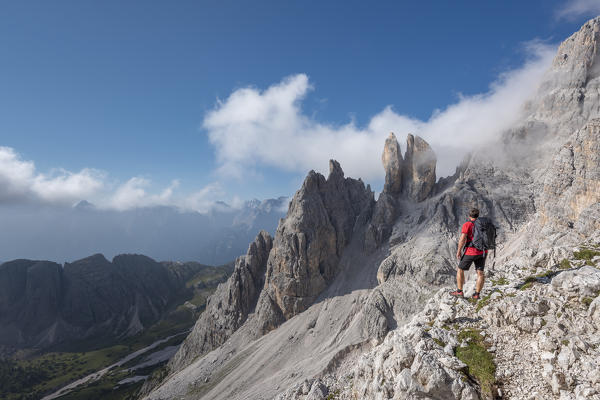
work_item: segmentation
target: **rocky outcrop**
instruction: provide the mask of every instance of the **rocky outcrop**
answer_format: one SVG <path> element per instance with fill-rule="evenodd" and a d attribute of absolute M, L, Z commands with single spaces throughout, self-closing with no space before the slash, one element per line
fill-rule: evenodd
<path fill-rule="evenodd" d="M 541 203 L 542 225 L 550 224 L 546 229 L 568 231 L 576 227 L 580 234 L 588 235 L 600 228 L 599 216 L 600 188 L 600 119 L 593 119 L 582 129 L 577 131 L 562 147 L 547 172 L 545 177 Z"/>
<path fill-rule="evenodd" d="M 395 195 L 400 194 L 402 191 L 403 160 L 401 152 L 400 146 L 394 134 L 390 133 L 389 137 L 386 139 L 382 156 L 382 161 L 385 172 L 385 182 L 383 192 Z"/>
<path fill-rule="evenodd" d="M 435 169 L 437 160 L 435 154 L 427 142 L 418 136 L 414 137 L 410 133 L 407 137 L 407 147 L 404 159 L 403 178 L 403 192 L 406 197 L 413 201 L 418 202 L 425 200 L 431 192 L 436 182 L 436 174 Z"/>
<path fill-rule="evenodd" d="M 552 134 L 565 137 L 580 127 L 589 119 L 597 116 L 600 102 L 600 93 L 598 89 L 600 82 L 600 56 L 598 50 L 600 42 L 600 17 L 596 17 L 583 25 L 580 30 L 561 43 L 552 64 L 551 69 L 547 72 L 545 80 L 542 84 L 534 101 L 527 107 L 534 111 L 531 119 L 545 121 L 548 125 Z"/>
<path fill-rule="evenodd" d="M 404 158 L 402 157 L 399 144 L 394 134 L 390 133 L 389 137 L 386 139 L 382 159 L 385 172 L 385 183 L 383 191 L 388 194 L 396 196 L 400 195 L 405 198 L 417 202 L 425 200 L 431 192 L 436 182 L 436 158 L 435 154 L 427 142 L 418 136 L 407 134 L 407 141 L 406 150 Z"/>
<path fill-rule="evenodd" d="M 63 266 L 47 261 L 16 260 L 0 265 L 0 345 L 14 348 L 31 347 L 42 348 L 68 341 L 74 341 L 92 338 L 114 339 L 135 334 L 160 319 L 171 303 L 186 292 L 185 281 L 202 266 L 181 271 L 174 267 L 169 268 L 147 257 L 139 255 L 117 255 L 111 263 L 99 254 Z"/>
<path fill-rule="evenodd" d="M 422 202 L 432 194 L 436 181 L 436 157 L 428 143 L 418 136 L 407 135 L 407 146 L 404 158 L 402 157 L 399 144 L 394 134 L 390 132 L 390 136 L 386 139 L 382 156 L 382 161 L 385 172 L 385 184 L 383 190 L 378 199 L 365 237 L 365 249 L 371 252 L 389 238 L 394 224 L 402 212 L 402 202 L 414 203 Z"/>
<path fill-rule="evenodd" d="M 600 116 L 600 67 L 598 47 L 600 43 L 600 16 L 585 22 L 581 29 L 562 42 L 551 65 L 537 91 L 530 101 L 523 104 L 523 119 L 505 133 L 504 151 L 500 152 L 496 151 L 494 155 L 500 154 L 507 159 L 507 163 L 527 164 L 530 170 L 545 170 L 548 166 L 547 154 L 554 154 L 556 148 L 562 146 L 574 132 L 582 128 L 590 119 Z"/>
<path fill-rule="evenodd" d="M 331 159 L 328 179 L 313 171 L 309 173 L 302 186 L 291 201 L 288 213 L 277 229 L 271 254 L 268 261 L 265 287 L 259 300 L 258 315 L 265 332 L 272 329 L 280 323 L 305 310 L 329 284 L 338 272 L 338 266 L 342 252 L 351 239 L 365 224 L 370 216 L 373 203 L 373 195 L 369 186 L 365 187 L 362 181 L 344 177 L 344 174 L 338 162 Z"/>
<path fill-rule="evenodd" d="M 193 329 L 169 364 L 170 370 L 179 370 L 196 357 L 205 353 L 217 347 L 226 341 L 246 320 L 249 314 L 253 312 L 260 292 L 263 288 L 267 261 L 273 245 L 272 237 L 266 231 L 261 231 L 250 245 L 246 255 L 239 257 L 236 261 L 233 273 L 229 278 L 226 283 L 219 285 L 215 292 L 207 301 L 206 309 L 197 321 Z"/>

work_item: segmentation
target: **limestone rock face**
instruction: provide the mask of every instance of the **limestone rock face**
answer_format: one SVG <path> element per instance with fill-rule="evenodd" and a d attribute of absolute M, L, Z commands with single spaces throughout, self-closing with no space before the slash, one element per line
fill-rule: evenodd
<path fill-rule="evenodd" d="M 600 223 L 597 218 L 598 206 L 600 199 L 600 119 L 593 119 L 584 128 L 578 131 L 563 145 L 545 176 L 541 205 L 544 220 L 564 230 L 577 227 L 580 233 L 588 234 L 600 228 Z"/>
<path fill-rule="evenodd" d="M 402 190 L 402 174 L 403 160 L 399 144 L 394 134 L 390 133 L 389 137 L 386 139 L 382 156 L 382 161 L 385 172 L 385 182 L 383 191 L 392 194 L 399 194 Z"/>
<path fill-rule="evenodd" d="M 233 273 L 226 282 L 220 285 L 215 292 L 207 301 L 206 309 L 197 321 L 193 329 L 169 364 L 171 370 L 181 369 L 197 356 L 205 353 L 217 347 L 226 341 L 246 320 L 249 314 L 254 311 L 259 294 L 264 284 L 264 279 L 267 262 L 273 243 L 271 236 L 266 231 L 261 231 L 250 245 L 246 255 L 239 257 L 236 261 Z"/>
<path fill-rule="evenodd" d="M 394 223 L 398 217 L 399 211 L 398 199 L 393 195 L 384 191 L 380 195 L 375 205 L 371 220 L 365 235 L 365 240 L 364 247 L 366 251 L 371 252 L 375 250 L 379 246 L 390 236 Z"/>
<path fill-rule="evenodd" d="M 332 160 L 330 164 L 330 172 L 327 179 L 313 171 L 309 173 L 301 188 L 292 199 L 287 216 L 280 224 L 276 232 L 272 251 L 268 261 L 265 287 L 259 302 L 258 313 L 266 332 L 281 322 L 281 317 L 286 320 L 306 309 L 333 279 L 338 270 L 338 264 L 343 250 L 358 227 L 365 224 L 370 215 L 374 200 L 370 187 L 364 185 L 362 181 L 344 177 L 344 173 L 337 162 Z M 279 316 L 276 321 L 272 321 L 274 316 Z"/>
<path fill-rule="evenodd" d="M 572 132 L 588 120 L 598 115 L 598 105 L 600 101 L 600 66 L 598 48 L 600 41 L 600 17 L 596 17 L 583 25 L 581 29 L 562 43 L 559 48 L 544 82 L 539 90 L 539 94 L 530 106 L 534 111 L 534 119 L 557 122 L 560 129 L 553 133 L 564 134 L 568 131 Z"/>
<path fill-rule="evenodd" d="M 484 290 L 489 296 L 475 305 L 452 298 L 444 288 L 433 295 L 421 311 L 415 313 L 410 321 L 387 335 L 383 342 L 339 368 L 337 372 L 321 377 L 330 393 L 336 392 L 339 398 L 380 398 L 399 399 L 432 398 L 465 399 L 494 398 L 499 394 L 494 384 L 485 388 L 473 386 L 473 381 L 464 379 L 463 373 L 470 374 L 472 365 L 466 370 L 468 359 L 461 359 L 458 350 L 468 344 L 461 336 L 468 331 L 475 332 L 494 363 L 495 378 L 502 383 L 503 397 L 519 399 L 537 398 L 552 399 L 595 399 L 600 395 L 599 344 L 600 270 L 570 257 L 573 268 L 565 272 L 556 265 L 525 286 L 525 281 L 530 272 L 523 268 L 524 264 L 508 264 L 492 272 L 493 278 L 485 283 Z M 281 399 L 296 400 L 303 398 L 290 391 Z M 587 244 L 593 248 L 598 242 Z"/>
<path fill-rule="evenodd" d="M 403 185 L 402 186 L 405 196 L 414 201 L 419 202 L 425 200 L 431 192 L 436 182 L 436 176 L 435 169 L 437 160 L 435 154 L 427 142 L 418 136 L 414 137 L 410 133 L 407 137 L 407 147 L 404 159 L 403 178 L 402 177 Z"/>
<path fill-rule="evenodd" d="M 427 142 L 418 136 L 408 135 L 405 156 L 402 157 L 399 144 L 394 134 L 390 133 L 389 137 L 386 139 L 382 156 L 382 161 L 386 175 L 384 188 L 383 192 L 393 195 L 400 195 L 413 201 L 418 202 L 425 200 L 431 192 L 436 182 L 436 158 L 435 154 Z"/>
<path fill-rule="evenodd" d="M 395 221 L 402 212 L 400 202 L 422 202 L 432 194 L 436 181 L 436 158 L 435 154 L 426 141 L 419 137 L 408 134 L 407 139 L 407 147 L 404 158 L 402 157 L 399 144 L 394 134 L 390 133 L 385 142 L 382 158 L 384 169 L 386 173 L 384 189 L 377 201 L 365 238 L 365 247 L 366 251 L 372 251 L 383 243 L 390 235 Z"/>

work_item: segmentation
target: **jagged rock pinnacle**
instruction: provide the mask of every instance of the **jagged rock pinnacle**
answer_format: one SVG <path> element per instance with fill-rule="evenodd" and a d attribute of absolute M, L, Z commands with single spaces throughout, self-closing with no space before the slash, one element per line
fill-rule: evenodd
<path fill-rule="evenodd" d="M 384 190 L 386 193 L 395 194 L 400 194 L 402 187 L 402 167 L 403 159 L 401 153 L 399 144 L 394 134 L 395 133 L 390 133 L 389 137 L 386 139 L 382 156 L 383 165 L 386 172 Z"/>
<path fill-rule="evenodd" d="M 391 132 L 385 143 L 382 158 L 383 165 L 386 172 L 384 191 L 386 193 L 394 195 L 402 194 L 402 196 L 417 202 L 422 201 L 427 198 L 436 182 L 436 175 L 435 171 L 436 163 L 436 158 L 435 154 L 427 142 L 418 136 L 408 134 L 407 139 L 407 146 L 404 159 L 402 157 L 399 144 L 394 134 Z"/>
<path fill-rule="evenodd" d="M 331 159 L 329 162 L 329 174 L 328 179 L 332 179 L 330 178 L 334 176 L 340 176 L 338 177 L 344 178 L 344 173 L 338 161 Z"/>
<path fill-rule="evenodd" d="M 404 193 L 411 199 L 418 202 L 425 200 L 431 192 L 436 181 L 436 176 L 435 169 L 437 160 L 435 154 L 427 142 L 419 136 L 407 135 L 407 148 L 404 159 L 403 178 L 404 183 L 403 185 Z"/>
<path fill-rule="evenodd" d="M 371 190 L 365 187 L 362 181 L 344 177 L 342 169 L 337 161 L 330 160 L 330 173 L 327 179 L 311 170 L 302 187 L 292 199 L 286 219 L 282 221 L 278 227 L 273 244 L 273 251 L 269 257 L 265 281 L 265 286 L 258 303 L 257 312 L 261 328 L 267 331 L 308 308 L 333 279 L 337 273 L 340 256 L 352 237 L 357 220 L 364 220 L 369 213 L 373 200 Z"/>

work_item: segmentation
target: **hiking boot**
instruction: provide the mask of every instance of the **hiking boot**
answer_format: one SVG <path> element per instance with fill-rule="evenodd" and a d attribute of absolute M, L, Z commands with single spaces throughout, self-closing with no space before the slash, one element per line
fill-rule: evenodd
<path fill-rule="evenodd" d="M 480 294 L 479 292 L 475 292 L 472 296 L 472 299 L 477 300 L 481 299 L 480 298 Z"/>
<path fill-rule="evenodd" d="M 452 296 L 459 297 L 464 297 L 464 294 L 462 290 L 455 290 L 457 291 L 450 292 L 451 297 Z"/>

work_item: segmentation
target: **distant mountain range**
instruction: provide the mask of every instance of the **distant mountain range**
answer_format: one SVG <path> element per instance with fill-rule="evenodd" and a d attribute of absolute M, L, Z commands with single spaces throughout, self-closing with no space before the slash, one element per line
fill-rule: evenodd
<path fill-rule="evenodd" d="M 118 255 L 110 262 L 101 253 L 80 260 L 62 265 L 53 262 L 18 259 L 0 265 L 0 348 L 34 348 L 41 349 L 63 343 L 92 339 L 96 341 L 120 339 L 139 333 L 165 316 L 168 311 L 190 299 L 194 294 L 194 278 L 199 281 L 200 274 L 215 277 L 209 284 L 213 288 L 230 274 L 231 266 L 213 267 L 192 262 L 185 263 L 157 262 L 147 256 L 131 254 Z"/>
<path fill-rule="evenodd" d="M 173 207 L 148 207 L 122 211 L 100 209 L 85 200 L 72 207 L 61 208 L 49 207 L 12 206 L 0 208 L 0 218 L 2 225 L 0 232 L 0 256 L 2 261 L 21 258 L 52 260 L 60 263 L 85 257 L 90 254 L 101 253 L 109 257 L 124 253 L 135 253 L 144 254 L 158 260 L 171 260 L 194 261 L 212 265 L 223 264 L 246 252 L 248 244 L 261 229 L 273 233 L 287 209 L 289 199 L 285 196 L 274 199 L 247 201 L 238 209 L 220 201 L 208 213 L 186 212 Z"/>

